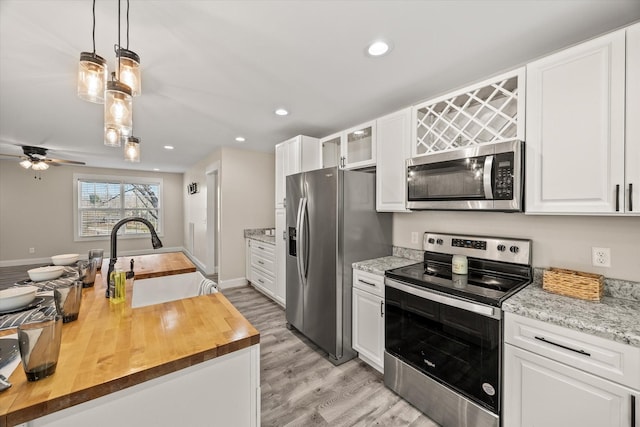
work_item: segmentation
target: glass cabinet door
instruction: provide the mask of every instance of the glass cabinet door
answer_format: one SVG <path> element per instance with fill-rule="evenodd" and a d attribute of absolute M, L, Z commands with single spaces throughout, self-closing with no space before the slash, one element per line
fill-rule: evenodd
<path fill-rule="evenodd" d="M 358 166 L 366 166 L 369 164 L 375 164 L 375 127 L 373 123 L 369 123 L 347 132 L 345 139 L 345 146 L 343 150 L 344 161 L 342 166 L 346 168 Z"/>
<path fill-rule="evenodd" d="M 321 140 L 322 150 L 322 168 L 330 167 L 341 166 L 341 135 L 339 134 L 337 135 L 333 135 Z"/>

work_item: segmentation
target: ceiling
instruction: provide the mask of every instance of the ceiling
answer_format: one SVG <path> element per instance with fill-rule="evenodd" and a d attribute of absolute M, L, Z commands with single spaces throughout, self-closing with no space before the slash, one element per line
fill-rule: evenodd
<path fill-rule="evenodd" d="M 92 0 L 0 0 L 0 154 L 21 154 L 20 144 L 50 148 L 49 157 L 84 161 L 90 166 L 182 172 L 222 145 L 271 152 L 275 144 L 299 134 L 322 137 L 517 66 L 535 58 L 640 19 L 640 0 L 481 0 L 369 1 L 365 0 L 211 1 L 130 0 L 130 49 L 141 55 L 143 95 L 134 98 L 134 135 L 141 138 L 142 160 L 139 164 L 124 163 L 122 150 L 103 146 L 103 106 L 82 101 L 76 95 L 76 75 L 80 51 L 91 51 Z M 117 0 L 98 0 L 96 7 L 96 52 L 108 61 L 110 71 L 114 69 L 117 38 Z M 366 45 L 379 37 L 392 42 L 392 51 L 384 57 L 367 57 Z M 125 22 L 126 0 L 122 0 L 122 45 L 126 47 Z M 291 111 L 287 117 L 276 116 L 273 111 L 281 106 Z M 245 143 L 235 143 L 236 136 L 247 138 Z M 173 151 L 162 149 L 166 144 L 176 147 Z"/>

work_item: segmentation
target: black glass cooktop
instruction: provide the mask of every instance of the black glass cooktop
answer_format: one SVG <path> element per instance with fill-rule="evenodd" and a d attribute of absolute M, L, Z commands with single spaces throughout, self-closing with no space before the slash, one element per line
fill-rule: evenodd
<path fill-rule="evenodd" d="M 489 262 L 469 259 L 469 269 L 467 275 L 461 275 L 453 274 L 451 270 L 450 256 L 438 256 L 438 258 L 386 271 L 385 276 L 395 280 L 453 295 L 475 301 L 496 306 L 500 306 L 503 300 L 519 290 L 530 282 L 531 272 L 529 267 L 516 266 L 505 263 Z"/>

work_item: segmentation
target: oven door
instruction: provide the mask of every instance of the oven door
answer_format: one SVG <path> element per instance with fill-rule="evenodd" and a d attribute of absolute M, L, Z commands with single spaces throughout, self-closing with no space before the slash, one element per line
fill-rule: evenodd
<path fill-rule="evenodd" d="M 515 211 L 522 210 L 521 196 L 522 174 L 522 141 L 510 141 L 502 143 L 478 145 L 441 153 L 432 154 L 407 160 L 407 208 L 412 209 L 469 210 L 473 209 L 488 210 Z"/>
<path fill-rule="evenodd" d="M 501 312 L 499 308 L 487 306 L 451 297 L 447 295 L 416 287 L 387 278 L 385 282 L 385 348 L 387 352 L 432 378 L 494 413 L 499 414 L 500 406 L 500 372 Z"/>

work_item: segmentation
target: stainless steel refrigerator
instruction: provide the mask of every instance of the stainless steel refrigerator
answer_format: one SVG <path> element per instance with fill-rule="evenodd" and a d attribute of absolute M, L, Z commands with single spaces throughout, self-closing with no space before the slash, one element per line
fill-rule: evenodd
<path fill-rule="evenodd" d="M 357 171 L 346 171 L 333 167 L 293 175 L 286 177 L 286 221 L 287 229 L 286 286 L 286 313 L 287 325 L 300 331 L 329 355 L 329 360 L 335 364 L 340 364 L 353 358 L 356 354 L 351 345 L 352 262 L 392 255 L 392 218 L 390 213 L 377 213 L 375 207 L 375 174 Z"/>

